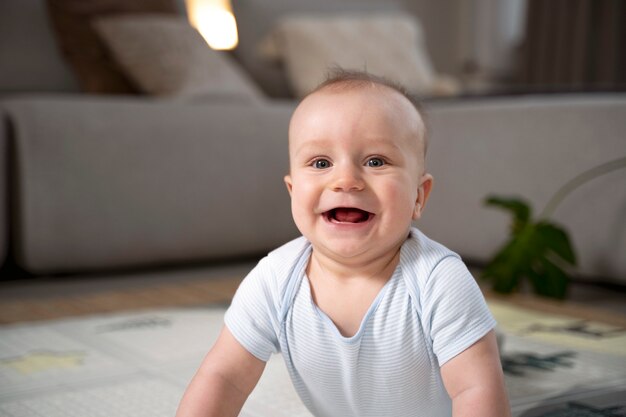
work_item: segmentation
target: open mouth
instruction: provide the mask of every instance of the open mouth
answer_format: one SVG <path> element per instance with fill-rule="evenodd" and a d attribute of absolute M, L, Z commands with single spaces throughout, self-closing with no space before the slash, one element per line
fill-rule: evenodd
<path fill-rule="evenodd" d="M 324 215 L 327 220 L 334 223 L 362 223 L 368 221 L 374 214 L 357 208 L 341 207 L 324 212 Z"/>

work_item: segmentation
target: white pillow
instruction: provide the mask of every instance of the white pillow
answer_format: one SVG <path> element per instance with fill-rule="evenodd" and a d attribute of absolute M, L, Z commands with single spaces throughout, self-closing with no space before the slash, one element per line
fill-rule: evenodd
<path fill-rule="evenodd" d="M 403 85 L 412 93 L 426 95 L 432 93 L 437 78 L 425 47 L 421 27 L 413 17 L 400 14 L 380 14 L 362 15 L 292 16 L 281 19 L 260 45 L 260 54 L 268 59 L 280 60 L 285 64 L 288 78 L 296 95 L 302 97 L 324 80 L 329 69 L 338 66 L 344 69 L 366 70 L 370 73 L 388 78 Z"/>
<path fill-rule="evenodd" d="M 262 98 L 262 93 L 229 56 L 226 52 L 212 50 L 197 31 L 183 17 L 154 14 L 129 14 L 99 18 L 94 21 L 94 27 L 126 74 L 146 93 L 171 98 L 188 98 L 205 96 L 259 102 Z"/>

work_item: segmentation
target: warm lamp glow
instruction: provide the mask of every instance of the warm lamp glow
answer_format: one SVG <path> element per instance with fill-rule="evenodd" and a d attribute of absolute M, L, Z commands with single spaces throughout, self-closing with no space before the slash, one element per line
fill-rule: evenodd
<path fill-rule="evenodd" d="M 227 50 L 235 48 L 238 43 L 238 39 L 236 23 L 229 0 L 186 0 L 187 8 L 190 22 L 201 34 L 212 49 L 221 50 Z"/>

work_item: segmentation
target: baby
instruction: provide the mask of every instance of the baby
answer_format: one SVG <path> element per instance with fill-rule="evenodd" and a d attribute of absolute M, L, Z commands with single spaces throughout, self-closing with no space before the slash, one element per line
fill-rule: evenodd
<path fill-rule="evenodd" d="M 188 387 L 176 416 L 236 416 L 261 376 L 266 362 L 273 353 L 281 352 L 297 392 L 312 415 L 344 417 L 357 416 L 454 416 L 501 417 L 510 415 L 494 331 L 495 323 L 475 282 L 459 256 L 427 237 L 411 225 L 422 216 L 434 179 L 425 171 L 426 129 L 419 108 L 401 87 L 366 73 L 341 71 L 304 98 L 293 114 L 289 129 L 290 172 L 284 179 L 291 197 L 293 218 L 303 236 L 278 248 L 261 261 L 241 284 L 225 317 L 225 327 Z"/>

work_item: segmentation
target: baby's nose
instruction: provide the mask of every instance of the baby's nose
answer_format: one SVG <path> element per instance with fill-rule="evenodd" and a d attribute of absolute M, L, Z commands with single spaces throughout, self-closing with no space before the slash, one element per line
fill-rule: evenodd
<path fill-rule="evenodd" d="M 364 182 L 358 167 L 348 166 L 339 166 L 341 167 L 336 167 L 334 179 L 332 185 L 332 189 L 335 191 L 341 191 L 345 192 L 350 191 L 361 191 L 364 187 Z"/>

